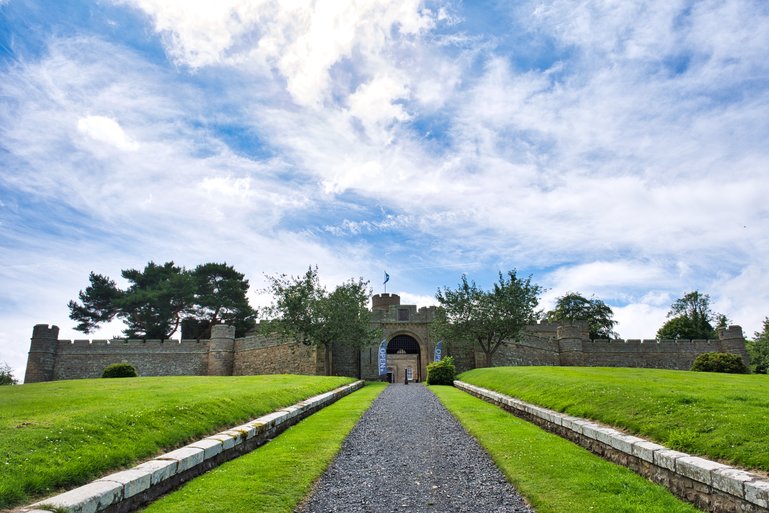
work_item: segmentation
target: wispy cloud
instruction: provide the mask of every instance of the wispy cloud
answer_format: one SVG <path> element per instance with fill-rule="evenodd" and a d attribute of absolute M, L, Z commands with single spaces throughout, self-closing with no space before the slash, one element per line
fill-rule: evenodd
<path fill-rule="evenodd" d="M 246 273 L 258 289 L 263 272 L 298 272 L 316 262 L 330 284 L 354 275 L 377 276 L 387 267 L 404 297 L 427 301 L 441 285 L 455 285 L 462 271 L 486 286 L 501 271 L 514 267 L 548 287 L 543 304 L 572 289 L 608 299 L 615 306 L 621 335 L 652 337 L 671 300 L 694 288 L 711 293 L 715 307 L 752 331 L 769 312 L 769 270 L 767 140 L 769 133 L 769 10 L 761 0 L 619 3 L 553 1 L 490 6 L 409 0 L 295 4 L 271 0 L 204 3 L 122 0 L 93 6 L 89 19 L 62 11 L 47 19 L 28 16 L 28 4 L 6 2 L 10 20 L 38 20 L 8 31 L 0 72 L 0 158 L 3 198 L 0 207 L 0 247 L 7 271 L 0 271 L 4 326 L 12 326 L 0 348 L 21 362 L 31 319 L 67 324 L 65 304 L 82 287 L 90 269 L 117 277 L 120 269 L 171 259 L 186 265 L 226 260 Z M 53 278 L 57 284 L 44 307 L 35 298 Z"/>

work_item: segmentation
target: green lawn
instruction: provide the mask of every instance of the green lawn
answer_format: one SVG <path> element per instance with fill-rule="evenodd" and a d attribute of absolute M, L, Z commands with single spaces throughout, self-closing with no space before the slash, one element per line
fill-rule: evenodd
<path fill-rule="evenodd" d="M 248 454 L 227 463 L 191 481 L 180 489 L 160 499 L 142 511 L 146 513 L 249 513 L 254 512 L 291 513 L 310 491 L 313 484 L 325 470 L 339 450 L 344 439 L 373 401 L 386 387 L 386 383 L 371 383 L 297 424 L 267 444 Z"/>
<path fill-rule="evenodd" d="M 652 369 L 563 367 L 506 367 L 477 369 L 461 374 L 458 379 L 512 396 L 528 402 L 572 415 L 596 420 L 615 426 L 675 449 L 751 469 L 769 470 L 769 375 L 740 375 Z"/>
<path fill-rule="evenodd" d="M 158 377 L 61 381 L 0 387 L 0 509 L 12 507 L 53 493 L 59 489 L 83 484 L 111 470 L 127 466 L 193 440 L 353 381 L 348 378 L 284 375 L 267 376 L 219 377 Z"/>
<path fill-rule="evenodd" d="M 509 414 L 499 408 L 452 387 L 433 386 L 429 387 L 447 408 L 458 418 L 467 431 L 481 443 L 510 481 L 534 507 L 538 513 L 631 513 L 693 513 L 700 510 L 677 499 L 666 489 L 649 481 L 627 469 L 608 462 L 572 443 Z"/>

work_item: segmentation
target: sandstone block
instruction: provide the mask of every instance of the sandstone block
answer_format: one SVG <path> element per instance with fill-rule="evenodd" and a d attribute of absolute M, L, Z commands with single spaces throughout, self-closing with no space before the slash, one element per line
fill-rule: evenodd
<path fill-rule="evenodd" d="M 66 508 L 72 513 L 95 513 L 114 503 L 119 502 L 122 498 L 123 485 L 117 482 L 105 481 L 96 481 L 32 505 L 34 508 L 43 505 L 51 505 Z"/>
<path fill-rule="evenodd" d="M 712 473 L 716 471 L 730 468 L 725 465 L 698 457 L 692 456 L 688 456 L 677 459 L 676 464 L 676 469 L 677 473 L 694 480 L 708 485 L 712 485 Z"/>
<path fill-rule="evenodd" d="M 208 437 L 208 439 L 217 440 L 222 445 L 222 449 L 226 450 L 230 449 L 236 445 L 236 438 L 239 438 L 237 434 L 233 435 L 229 435 L 224 433 L 219 433 L 219 434 Z"/>
<path fill-rule="evenodd" d="M 648 441 L 643 440 L 633 444 L 632 453 L 635 456 L 643 460 L 651 463 L 655 463 L 654 456 L 657 451 L 667 450 L 665 447 Z"/>
<path fill-rule="evenodd" d="M 188 445 L 187 447 L 192 448 L 202 449 L 204 451 L 203 458 L 205 460 L 212 458 L 221 453 L 223 449 L 222 442 L 212 437 L 210 437 L 198 441 Z"/>
<path fill-rule="evenodd" d="M 761 480 L 755 480 L 755 481 L 744 482 L 745 492 L 745 499 L 752 503 L 764 508 L 769 508 L 769 481 Z"/>
<path fill-rule="evenodd" d="M 152 470 L 147 468 L 135 468 L 137 467 L 109 475 L 98 480 L 99 481 L 110 481 L 120 483 L 123 487 L 123 498 L 129 498 L 148 489 L 152 484 Z"/>
<path fill-rule="evenodd" d="M 203 462 L 204 460 L 204 449 L 187 446 L 170 452 L 156 458 L 160 460 L 170 460 L 176 462 L 176 473 L 181 473 Z"/>
<path fill-rule="evenodd" d="M 633 455 L 633 445 L 636 443 L 646 441 L 642 439 L 631 435 L 627 435 L 617 432 L 615 436 L 614 435 L 610 441 L 610 445 L 617 450 L 629 455 Z"/>
<path fill-rule="evenodd" d="M 744 484 L 749 481 L 756 479 L 756 476 L 746 471 L 729 467 L 728 468 L 715 470 L 712 475 L 712 486 L 717 489 L 740 498 L 744 498 L 745 493 Z"/>
<path fill-rule="evenodd" d="M 681 458 L 689 456 L 688 454 L 668 449 L 666 449 L 654 452 L 654 463 L 659 466 L 675 472 L 676 470 L 676 461 Z"/>
<path fill-rule="evenodd" d="M 161 460 L 157 459 L 146 462 L 134 467 L 136 469 L 145 469 L 151 472 L 151 485 L 155 485 L 171 477 L 177 473 L 176 469 L 177 465 L 176 460 Z"/>

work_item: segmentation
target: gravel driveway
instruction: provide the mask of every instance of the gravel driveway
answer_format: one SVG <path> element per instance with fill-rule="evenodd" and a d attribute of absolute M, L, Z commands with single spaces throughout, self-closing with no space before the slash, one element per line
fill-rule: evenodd
<path fill-rule="evenodd" d="M 483 512 L 533 512 L 504 477 L 485 452 L 425 386 L 420 384 L 393 384 L 386 389 L 363 416 L 344 443 L 340 453 L 316 486 L 312 495 L 298 511 L 304 513 L 352 513 Z"/>

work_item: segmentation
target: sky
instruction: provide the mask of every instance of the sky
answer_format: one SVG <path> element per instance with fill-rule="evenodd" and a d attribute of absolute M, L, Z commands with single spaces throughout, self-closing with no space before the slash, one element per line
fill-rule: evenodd
<path fill-rule="evenodd" d="M 595 297 L 612 306 L 622 338 L 653 338 L 674 300 L 695 289 L 710 295 L 712 306 L 752 336 L 769 312 L 769 4 L 765 0 L 553 1 L 283 0 L 114 0 L 80 1 L 0 0 L 0 358 L 22 379 L 33 325 L 59 325 L 62 338 L 90 338 L 74 330 L 66 304 L 87 286 L 91 270 L 121 282 L 120 271 L 168 261 L 191 268 L 206 262 L 227 262 L 248 277 L 254 307 L 267 304 L 265 275 L 300 274 L 316 264 L 327 287 L 358 276 L 370 281 L 374 293 L 382 293 L 384 271 L 391 276 L 386 291 L 401 294 L 403 304 L 431 305 L 439 287 L 456 287 L 463 273 L 486 289 L 503 273 L 513 269 L 545 288 L 540 305 L 545 310 L 567 291 Z M 92 336 L 100 339 L 120 335 L 121 326 L 113 322 Z"/>

